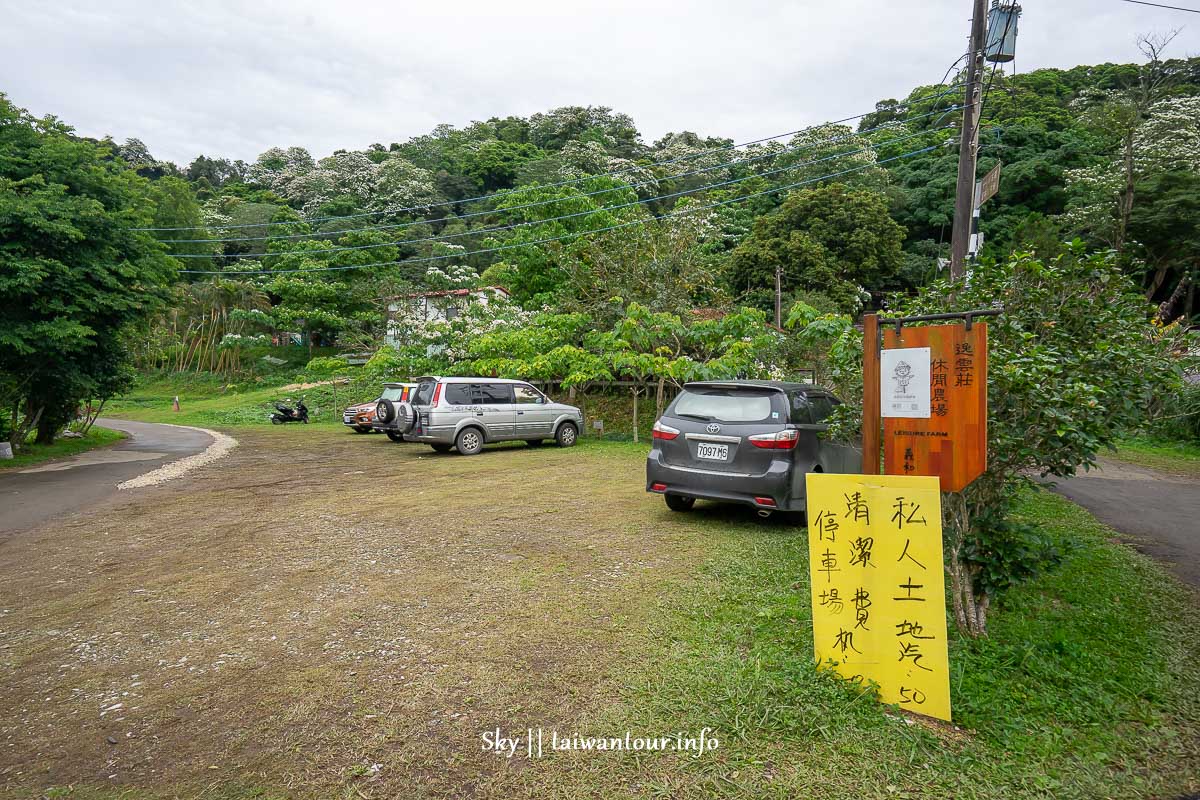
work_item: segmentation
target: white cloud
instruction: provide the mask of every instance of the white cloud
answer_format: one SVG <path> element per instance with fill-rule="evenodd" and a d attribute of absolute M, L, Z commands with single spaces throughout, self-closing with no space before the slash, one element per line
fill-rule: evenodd
<path fill-rule="evenodd" d="M 878 99 L 902 96 L 915 85 L 934 82 L 966 47 L 969 0 L 798 2 L 640 2 L 605 0 L 426 3 L 280 1 L 180 3 L 113 0 L 99 5 L 71 0 L 39 5 L 2 0 L 8 35 L 0 56 L 5 91 L 14 102 L 38 114 L 55 114 L 86 135 L 141 138 L 155 155 L 185 165 L 199 153 L 250 160 L 270 146 L 302 145 L 319 157 L 337 149 L 406 140 L 444 122 L 461 126 L 473 120 L 512 114 L 525 116 L 560 105 L 607 105 L 633 116 L 647 141 L 684 129 L 748 140 L 870 110 Z M 1111 0 L 1025 0 L 1016 65 L 1021 70 L 1137 60 L 1136 34 L 1188 25 L 1168 53 L 1177 57 L 1200 52 L 1200 18 Z"/>

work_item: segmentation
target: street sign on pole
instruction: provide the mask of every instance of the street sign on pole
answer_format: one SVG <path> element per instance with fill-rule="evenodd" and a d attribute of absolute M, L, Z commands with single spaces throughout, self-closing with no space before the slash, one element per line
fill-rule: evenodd
<path fill-rule="evenodd" d="M 998 161 L 996 166 L 983 177 L 980 183 L 979 197 L 977 202 L 977 206 L 981 206 L 998 193 L 1000 183 L 1001 165 Z"/>

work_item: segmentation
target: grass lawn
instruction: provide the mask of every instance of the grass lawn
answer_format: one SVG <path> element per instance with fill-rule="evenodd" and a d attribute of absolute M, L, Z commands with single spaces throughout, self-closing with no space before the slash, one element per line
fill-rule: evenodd
<path fill-rule="evenodd" d="M 71 456 L 99 447 L 111 445 L 125 438 L 125 434 L 119 431 L 93 426 L 83 438 L 61 438 L 48 445 L 29 444 L 17 453 L 9 460 L 0 460 L 0 471 L 12 469 L 26 468 L 49 460 Z"/>
<path fill-rule="evenodd" d="M 812 665 L 806 532 L 779 518 L 762 522 L 746 510 L 700 505 L 692 514 L 674 514 L 642 487 L 643 447 L 591 441 L 573 449 L 503 446 L 469 459 L 324 427 L 241 428 L 242 447 L 188 481 L 134 493 L 104 516 L 72 517 L 1 543 L 0 572 L 0 796 L 100 798 L 392 798 L 396 797 L 741 798 L 947 797 L 1014 798 L 1172 797 L 1200 790 L 1200 616 L 1194 596 L 1076 507 L 1046 492 L 1029 495 L 1021 510 L 1071 549 L 1061 569 L 1001 598 L 992 615 L 990 640 L 951 642 L 952 695 L 958 729 L 911 722 Z M 482 734 L 498 727 L 507 733 L 664 736 L 710 728 L 720 747 L 703 755 L 617 753 L 506 758 L 482 750 Z"/>
<path fill-rule="evenodd" d="M 1119 460 L 1169 473 L 1193 477 L 1200 477 L 1200 445 L 1182 442 L 1175 442 L 1146 438 L 1135 438 L 1122 441 L 1114 457 Z"/>
<path fill-rule="evenodd" d="M 325 385 L 284 390 L 281 386 L 269 382 L 226 385 L 215 377 L 187 375 L 141 383 L 135 390 L 109 402 L 104 413 L 114 416 L 149 422 L 161 422 L 203 427 L 254 426 L 270 426 L 269 417 L 276 401 L 285 402 L 293 407 L 296 399 L 303 399 L 308 408 L 312 425 L 342 426 L 342 411 L 346 406 L 375 399 L 372 388 L 365 397 L 355 393 L 346 386 Z M 174 397 L 179 397 L 181 410 L 176 413 L 172 407 Z"/>

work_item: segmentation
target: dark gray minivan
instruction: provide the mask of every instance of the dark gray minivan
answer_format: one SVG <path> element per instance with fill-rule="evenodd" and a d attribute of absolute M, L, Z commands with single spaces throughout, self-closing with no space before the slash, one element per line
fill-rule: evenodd
<path fill-rule="evenodd" d="M 669 509 L 687 512 L 700 499 L 751 505 L 764 517 L 775 511 L 806 512 L 805 474 L 809 472 L 857 473 L 861 471 L 861 449 L 820 437 L 829 427 L 823 422 L 840 402 L 830 392 L 815 385 L 768 381 L 709 381 L 688 383 L 653 427 L 653 444 L 647 462 L 647 491 L 664 495 Z"/>

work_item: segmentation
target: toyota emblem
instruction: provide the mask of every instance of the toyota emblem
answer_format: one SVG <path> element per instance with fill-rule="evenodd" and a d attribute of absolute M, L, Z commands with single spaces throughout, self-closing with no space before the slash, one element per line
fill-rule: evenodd
<path fill-rule="evenodd" d="M 708 425 L 706 429 L 708 433 L 713 434 L 719 433 L 721 429 L 720 425 L 716 423 L 713 423 Z"/>

